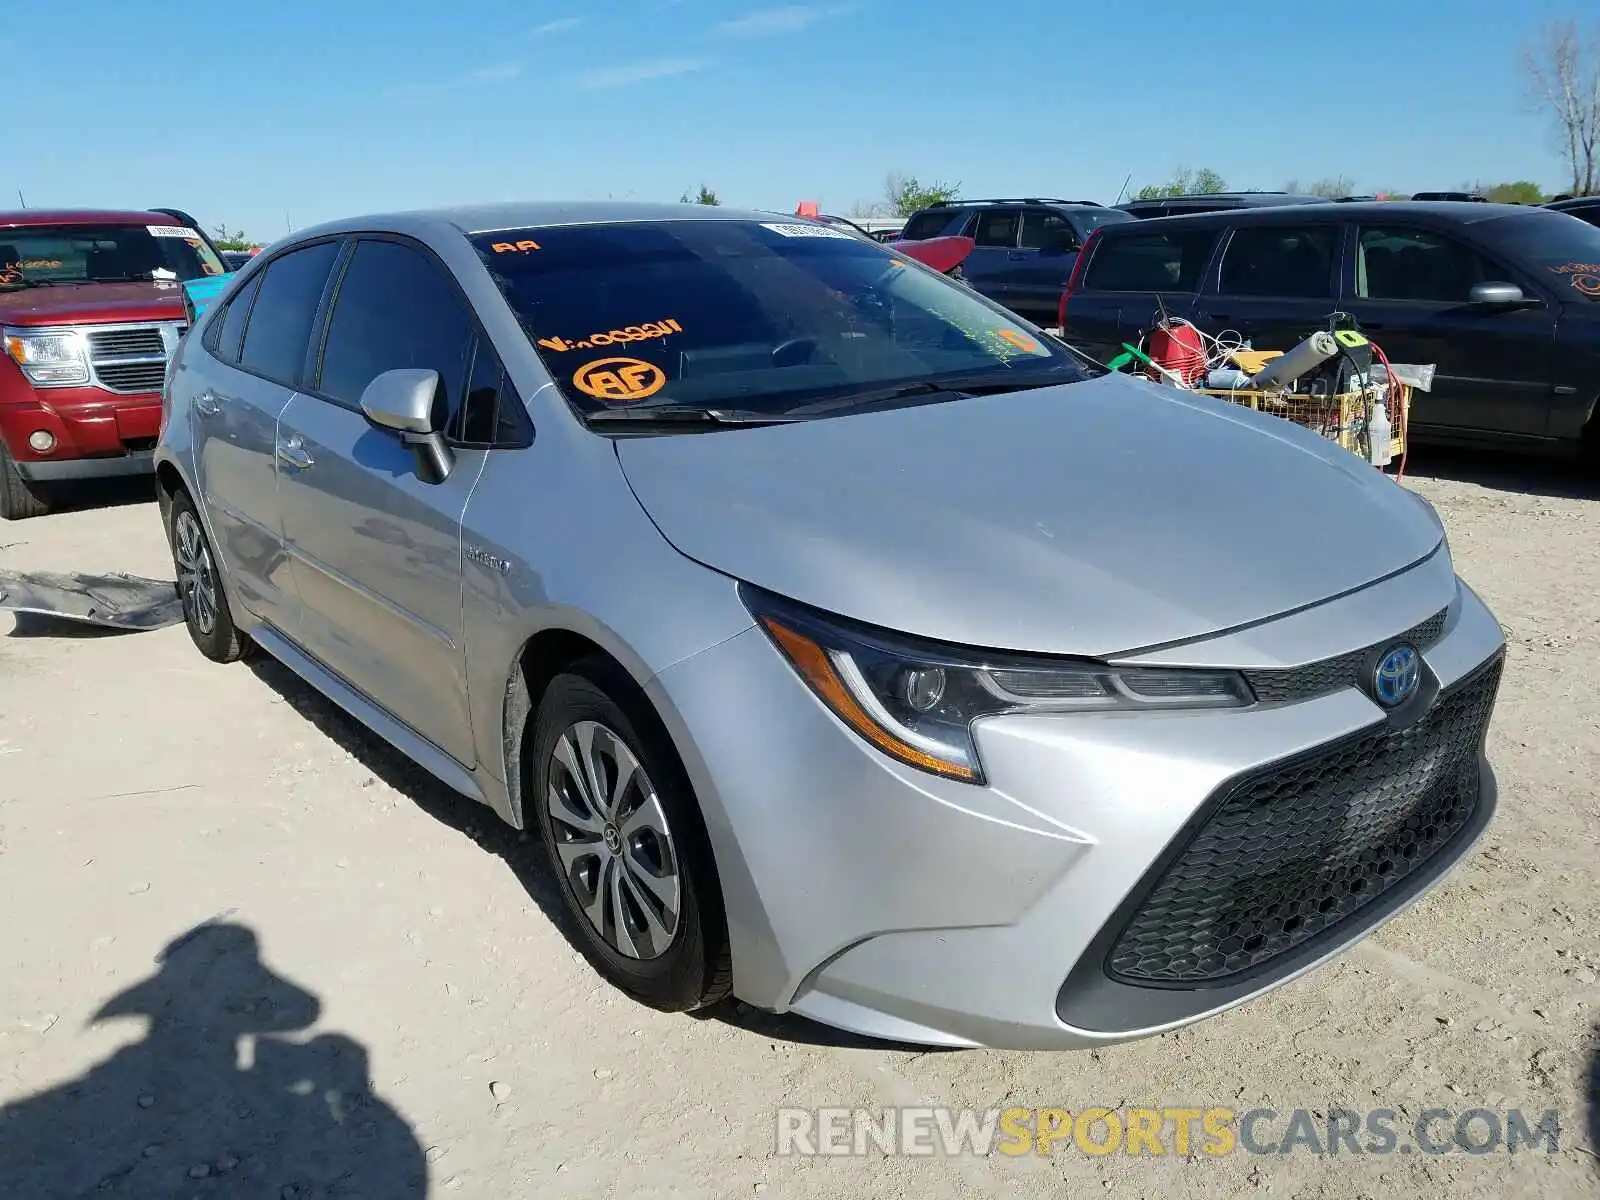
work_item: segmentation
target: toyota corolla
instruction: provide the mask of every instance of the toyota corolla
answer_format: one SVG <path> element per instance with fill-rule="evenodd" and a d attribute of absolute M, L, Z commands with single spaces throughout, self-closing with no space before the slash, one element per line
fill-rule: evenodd
<path fill-rule="evenodd" d="M 568 934 L 602 976 L 645 1004 L 691 1011 L 732 995 L 868 1035 L 944 1046 L 1077 1047 L 1154 1034 L 1227 1009 L 1304 973 L 1398 913 L 1461 859 L 1492 817 L 1496 788 L 1483 750 L 1504 656 L 1500 625 L 1454 571 L 1444 531 L 1431 506 L 1327 440 L 1275 417 L 1106 372 L 1030 324 L 886 248 L 815 223 L 698 206 L 528 204 L 350 219 L 302 231 L 252 260 L 183 340 L 170 375 L 156 465 L 190 635 L 206 657 L 227 662 L 253 647 L 275 657 L 444 782 L 530 832 L 562 895 Z"/>

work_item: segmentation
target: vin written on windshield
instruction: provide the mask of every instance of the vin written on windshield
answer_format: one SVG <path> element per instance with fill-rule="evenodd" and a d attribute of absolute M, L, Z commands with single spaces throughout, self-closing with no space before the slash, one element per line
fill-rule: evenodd
<path fill-rule="evenodd" d="M 827 397 L 829 415 L 850 411 L 849 396 L 953 377 L 982 377 L 995 391 L 1081 381 L 1088 371 L 1074 356 L 1010 314 L 959 285 L 869 242 L 824 225 L 795 221 L 688 219 L 591 224 L 475 234 L 473 245 L 522 324 L 535 351 L 569 402 L 584 416 L 644 402 L 772 415 Z M 959 400 L 959 391 L 922 388 L 923 399 Z"/>

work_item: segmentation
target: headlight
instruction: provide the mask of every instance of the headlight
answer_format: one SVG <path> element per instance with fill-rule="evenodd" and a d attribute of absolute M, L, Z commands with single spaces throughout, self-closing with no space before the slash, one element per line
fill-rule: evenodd
<path fill-rule="evenodd" d="M 7 328 L 0 330 L 5 352 L 21 369 L 28 380 L 37 386 L 65 386 L 87 384 L 90 376 L 83 335 L 77 332 L 34 333 L 23 329 Z"/>
<path fill-rule="evenodd" d="M 740 594 L 770 638 L 820 699 L 858 735 L 897 760 L 944 777 L 977 783 L 984 779 L 971 729 L 977 719 L 1006 713 L 1132 711 L 1242 707 L 1255 701 L 1243 678 L 1235 672 L 1179 669 L 1119 668 L 1093 662 L 1010 655 L 926 644 L 828 617 L 744 585 Z"/>

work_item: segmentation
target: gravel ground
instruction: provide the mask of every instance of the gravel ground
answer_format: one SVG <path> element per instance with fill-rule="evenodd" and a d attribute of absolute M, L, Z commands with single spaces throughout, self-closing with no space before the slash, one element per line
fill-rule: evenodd
<path fill-rule="evenodd" d="M 558 932 L 526 842 L 422 776 L 271 663 L 215 668 L 195 654 L 183 629 L 111 637 L 23 619 L 0 651 L 0 1095 L 0 1195 L 37 1196 L 586 1196 L 1236 1196 L 1250 1187 L 1289 1197 L 1600 1195 L 1600 890 L 1600 808 L 1592 781 L 1600 774 L 1600 491 L 1560 468 L 1473 457 L 1417 457 L 1410 481 L 1445 514 L 1459 568 L 1505 623 L 1511 658 L 1490 740 L 1503 791 L 1498 819 L 1473 856 L 1423 903 L 1335 962 L 1266 999 L 1179 1034 L 1088 1054 L 922 1053 L 855 1042 L 816 1026 L 735 1008 L 704 1020 L 642 1010 L 603 985 Z M 1065 1141 L 1051 1155 L 778 1157 L 774 1113 L 778 1106 L 869 1106 L 1270 1108 L 1286 1116 L 1258 1136 L 1275 1141 L 1293 1109 L 1396 1109 L 1402 1132 L 1427 1108 L 1561 1111 L 1558 1153 L 1090 1156 Z M 0 528 L 0 567 L 171 575 L 153 504 L 107 492 L 90 508 Z M 52 1164 L 44 1176 L 15 1174 L 29 1154 Z"/>

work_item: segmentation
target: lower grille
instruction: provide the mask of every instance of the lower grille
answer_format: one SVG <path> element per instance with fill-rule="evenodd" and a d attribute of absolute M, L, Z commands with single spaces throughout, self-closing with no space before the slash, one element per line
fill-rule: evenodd
<path fill-rule="evenodd" d="M 1437 701 L 1431 712 L 1407 729 L 1382 728 L 1234 781 L 1135 911 L 1107 955 L 1106 973 L 1121 982 L 1150 986 L 1213 986 L 1252 971 L 1353 915 L 1418 869 L 1468 823 L 1477 805 L 1480 751 L 1501 678 L 1502 660 L 1498 657 Z"/>
<path fill-rule="evenodd" d="M 1344 688 L 1359 686 L 1360 665 L 1373 648 L 1366 648 L 1296 668 L 1247 671 L 1246 676 L 1259 701 L 1266 703 L 1286 703 L 1306 700 Z M 1443 632 L 1448 609 L 1442 611 L 1395 638 L 1393 642 L 1408 642 L 1421 651 L 1436 643 Z"/>
<path fill-rule="evenodd" d="M 151 363 L 98 364 L 95 368 L 95 373 L 102 386 L 109 390 L 120 392 L 136 392 L 159 391 L 163 384 L 166 366 L 164 360 Z"/>

